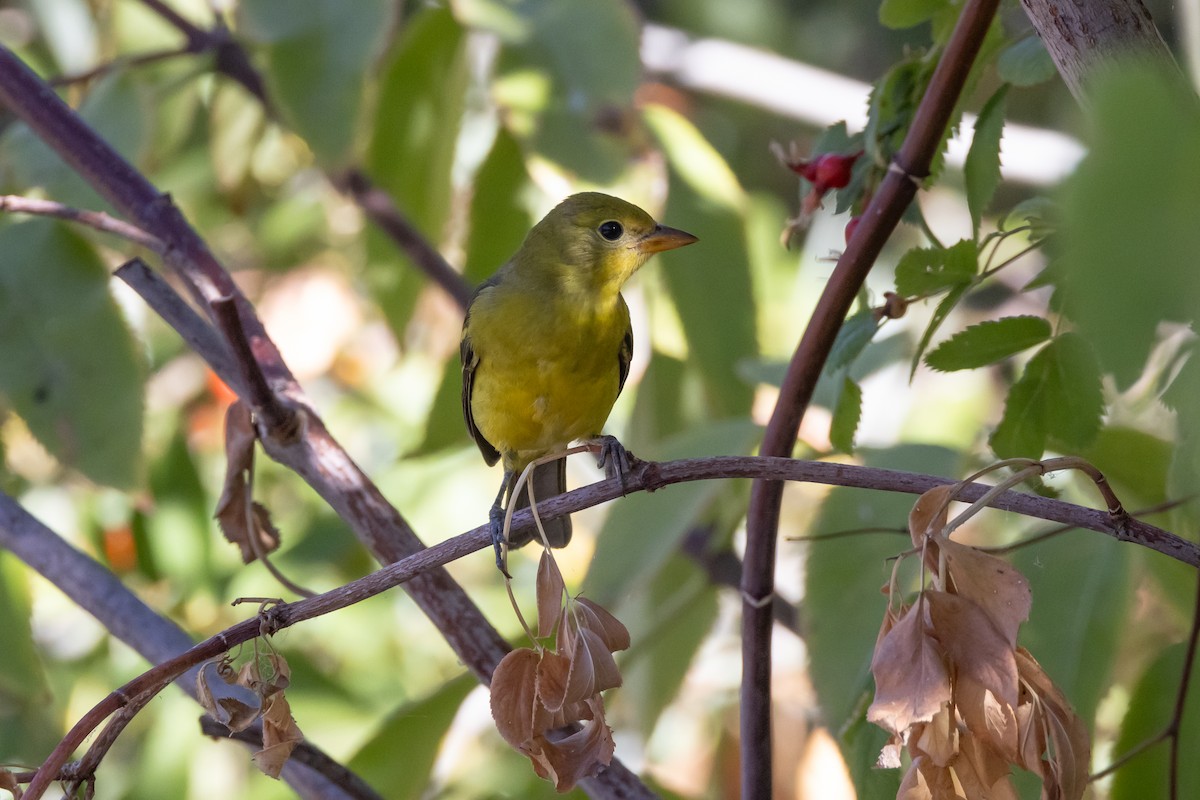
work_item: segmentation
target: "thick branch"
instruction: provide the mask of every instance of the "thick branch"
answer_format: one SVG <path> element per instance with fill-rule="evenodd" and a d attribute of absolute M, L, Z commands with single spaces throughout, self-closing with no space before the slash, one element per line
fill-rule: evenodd
<path fill-rule="evenodd" d="M 1087 82 L 1099 67 L 1112 64 L 1127 56 L 1145 58 L 1178 68 L 1142 0 L 1095 0 L 1068 2 L 1061 0 L 1021 0 L 1022 5 L 1067 86 L 1078 101 L 1086 102 Z"/>
<path fill-rule="evenodd" d="M 843 252 L 797 348 L 781 386 L 779 399 L 765 432 L 761 452 L 769 457 L 791 454 L 800 423 L 841 324 L 876 258 L 914 196 L 920 179 L 926 176 L 984 37 L 996 12 L 999 0 L 969 0 L 939 62 L 893 166 L 863 214 L 861 223 Z M 742 796 L 747 797 L 771 797 L 771 635 L 776 541 L 783 484 L 775 481 L 757 481 L 752 489 L 748 514 L 743 583 L 743 671 L 741 695 Z"/>

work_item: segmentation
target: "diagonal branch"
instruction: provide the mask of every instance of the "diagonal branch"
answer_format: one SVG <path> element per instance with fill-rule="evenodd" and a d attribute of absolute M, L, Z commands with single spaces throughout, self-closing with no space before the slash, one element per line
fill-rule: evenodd
<path fill-rule="evenodd" d="M 800 423 L 840 327 L 868 273 L 929 169 L 975 58 L 998 7 L 998 0 L 969 0 L 964 9 L 932 77 L 903 144 L 881 186 L 862 215 L 862 221 L 843 252 L 788 367 L 775 408 L 764 435 L 761 453 L 770 457 L 791 454 Z M 776 542 L 783 485 L 775 481 L 757 481 L 752 488 L 747 520 L 747 537 L 743 581 L 743 671 L 741 697 L 742 796 L 747 797 L 771 797 L 771 628 Z"/>

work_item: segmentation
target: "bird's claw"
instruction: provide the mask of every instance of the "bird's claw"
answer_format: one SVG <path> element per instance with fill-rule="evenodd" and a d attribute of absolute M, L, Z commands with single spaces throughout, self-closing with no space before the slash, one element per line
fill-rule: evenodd
<path fill-rule="evenodd" d="M 489 510 L 489 524 L 492 542 L 495 553 L 496 566 L 506 579 L 512 580 L 511 575 L 506 568 L 505 549 L 507 543 L 504 530 L 504 511 L 498 503 Z"/>
<path fill-rule="evenodd" d="M 619 479 L 622 491 L 626 489 L 626 477 L 632 468 L 632 457 L 628 450 L 612 435 L 604 435 L 587 442 L 597 452 L 597 466 L 604 469 L 606 478 L 615 478 Z"/>

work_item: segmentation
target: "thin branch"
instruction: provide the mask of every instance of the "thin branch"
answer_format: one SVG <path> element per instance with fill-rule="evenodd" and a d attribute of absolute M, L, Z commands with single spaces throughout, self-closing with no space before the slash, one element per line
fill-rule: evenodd
<path fill-rule="evenodd" d="M 119 70 L 135 68 L 178 57 L 194 55 L 195 51 L 189 47 L 182 48 L 167 48 L 115 59 L 98 65 L 82 72 L 61 75 L 48 79 L 48 83 L 52 86 L 59 87 L 79 83 L 85 83 Z"/>
<path fill-rule="evenodd" d="M 801 420 L 842 323 L 868 273 L 929 169 L 984 37 L 996 12 L 999 0 L 970 0 L 965 7 L 929 83 L 903 144 L 881 186 L 862 215 L 862 220 L 841 256 L 790 363 L 760 450 L 766 456 L 783 456 L 792 453 Z M 783 484 L 773 481 L 758 481 L 752 488 L 747 523 L 747 543 L 744 557 L 741 713 L 742 797 L 771 797 L 771 599 L 774 593 L 775 551 Z"/>
<path fill-rule="evenodd" d="M 250 407 L 265 426 L 269 435 L 291 441 L 299 432 L 300 420 L 296 410 L 287 406 L 270 387 L 241 322 L 235 297 L 229 296 L 216 299 L 210 303 L 214 318 L 232 349 L 242 377 L 242 383 L 247 389 L 247 401 Z"/>
<path fill-rule="evenodd" d="M 57 202 L 14 195 L 2 195 L 0 199 L 0 213 L 5 212 L 53 217 L 82 224 L 103 232 L 117 236 L 161 255 L 165 252 L 165 246 L 161 240 L 136 226 L 102 212 L 77 209 Z"/>
<path fill-rule="evenodd" d="M 353 169 L 332 180 L 336 186 L 351 197 L 367 215 L 412 261 L 423 272 L 446 291 L 465 313 L 474 291 L 460 273 L 453 268 L 402 213 L 390 195 L 375 186 L 361 170 Z"/>

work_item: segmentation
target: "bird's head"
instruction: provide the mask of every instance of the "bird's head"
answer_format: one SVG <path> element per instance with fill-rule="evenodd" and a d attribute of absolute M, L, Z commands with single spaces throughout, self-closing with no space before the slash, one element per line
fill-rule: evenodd
<path fill-rule="evenodd" d="M 568 288 L 591 292 L 615 294 L 626 280 L 654 253 L 677 248 L 697 241 L 697 237 L 683 231 L 660 225 L 644 210 L 619 198 L 596 192 L 586 192 L 570 196 L 553 209 L 531 230 L 520 255 L 559 271 L 557 278 Z"/>

